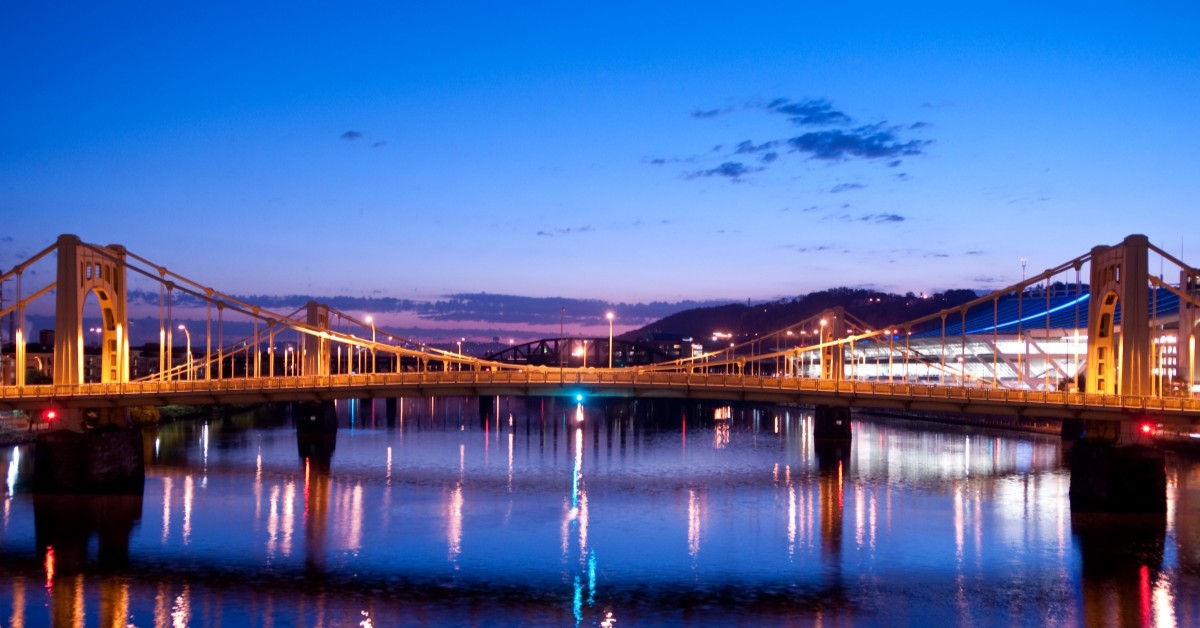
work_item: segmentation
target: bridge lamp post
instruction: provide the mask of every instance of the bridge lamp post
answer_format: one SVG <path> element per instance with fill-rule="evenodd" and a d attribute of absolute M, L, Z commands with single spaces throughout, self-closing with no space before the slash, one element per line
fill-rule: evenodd
<path fill-rule="evenodd" d="M 375 346 L 376 340 L 376 328 L 372 316 L 368 315 L 366 318 L 366 322 L 370 324 L 372 333 L 371 362 L 371 372 L 376 373 L 376 350 Z"/>
<path fill-rule="evenodd" d="M 459 357 L 462 358 L 462 342 L 465 341 L 465 338 L 461 338 L 457 343 L 457 352 Z M 462 371 L 462 362 L 460 361 L 457 366 L 457 370 Z"/>
<path fill-rule="evenodd" d="M 610 311 L 605 314 L 609 324 L 608 360 L 608 367 L 610 370 L 613 366 L 613 329 L 614 313 Z"/>
<path fill-rule="evenodd" d="M 186 356 L 187 360 L 186 364 L 187 374 L 187 379 L 192 380 L 192 356 L 190 332 L 184 324 L 178 325 L 178 329 L 184 331 L 186 340 Z"/>
<path fill-rule="evenodd" d="M 285 357 L 285 375 L 289 373 L 288 368 L 288 363 L 290 359 L 291 365 L 291 371 L 293 375 L 295 371 L 295 357 L 293 353 L 293 347 L 290 345 L 288 345 L 286 350 Z"/>

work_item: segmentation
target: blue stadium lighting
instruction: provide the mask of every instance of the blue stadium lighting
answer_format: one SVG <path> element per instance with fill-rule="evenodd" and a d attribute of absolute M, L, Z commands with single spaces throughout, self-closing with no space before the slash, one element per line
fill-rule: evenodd
<path fill-rule="evenodd" d="M 1070 308 L 1087 301 L 1090 295 L 1086 294 L 1073 300 L 1045 311 L 1038 312 L 1018 319 L 974 330 L 970 330 L 965 333 L 969 334 L 977 334 L 1002 328 L 1037 319 L 1041 319 L 1057 312 Z"/>

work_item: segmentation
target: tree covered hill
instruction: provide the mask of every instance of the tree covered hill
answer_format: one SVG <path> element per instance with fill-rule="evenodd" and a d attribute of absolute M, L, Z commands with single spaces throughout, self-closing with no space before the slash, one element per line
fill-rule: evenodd
<path fill-rule="evenodd" d="M 731 333 L 736 341 L 744 340 L 791 326 L 836 306 L 841 306 L 854 316 L 868 324 L 881 327 L 904 322 L 976 299 L 976 293 L 970 290 L 952 290 L 927 296 L 889 294 L 865 289 L 835 288 L 790 299 L 754 304 L 730 304 L 690 309 L 670 315 L 642 328 L 623 334 L 626 339 L 645 339 L 660 335 L 675 335 L 698 338 L 710 337 L 714 332 Z"/>

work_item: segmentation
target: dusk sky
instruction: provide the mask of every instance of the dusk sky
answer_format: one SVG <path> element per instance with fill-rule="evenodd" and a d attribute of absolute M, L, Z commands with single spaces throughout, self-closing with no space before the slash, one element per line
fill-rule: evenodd
<path fill-rule="evenodd" d="M 385 295 L 418 300 L 461 291 L 628 301 L 695 299 L 767 300 L 844 285 L 896 292 L 999 288 L 1019 280 L 1025 257 L 1031 274 L 1136 232 L 1195 266 L 1200 258 L 1200 5 L 1193 3 L 1000 3 L 984 10 L 964 3 L 597 3 L 589 7 L 503 3 L 389 3 L 354 9 L 320 3 L 147 3 L 132 7 L 96 3 L 3 2 L 0 9 L 0 263 L 5 270 L 69 232 L 99 244 L 116 243 L 190 278 L 235 294 Z"/>

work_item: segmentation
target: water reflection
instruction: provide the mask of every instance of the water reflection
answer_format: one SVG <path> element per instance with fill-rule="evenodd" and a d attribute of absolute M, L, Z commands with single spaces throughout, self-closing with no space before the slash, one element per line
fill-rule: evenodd
<path fill-rule="evenodd" d="M 1188 626 L 1200 615 L 1200 467 L 1171 457 L 1167 516 L 1145 525 L 1072 517 L 1067 506 L 1068 480 L 1054 439 L 859 419 L 853 443 L 816 446 L 807 413 L 795 409 L 674 402 L 664 410 L 639 402 L 580 404 L 551 400 L 498 400 L 489 419 L 480 421 L 472 400 L 400 400 L 393 428 L 358 404 L 352 432 L 346 415 L 335 440 L 302 443 L 287 424 L 238 419 L 210 421 L 206 455 L 203 426 L 182 424 L 160 427 L 139 506 L 153 513 L 150 525 L 138 525 L 140 510 L 127 515 L 115 542 L 83 501 L 48 517 L 37 496 L 20 493 L 26 458 L 0 449 L 0 463 L 15 469 L 0 537 L 0 558 L 7 567 L 0 593 L 0 624 L 15 625 L 91 625 L 103 614 L 107 625 L 229 625 L 235 617 L 253 625 L 399 625 L 418 615 L 433 624 L 596 625 L 620 617 L 617 625 L 779 623 L 1084 624 L 1107 621 Z M 99 510 L 121 516 L 116 502 L 102 500 Z"/>

